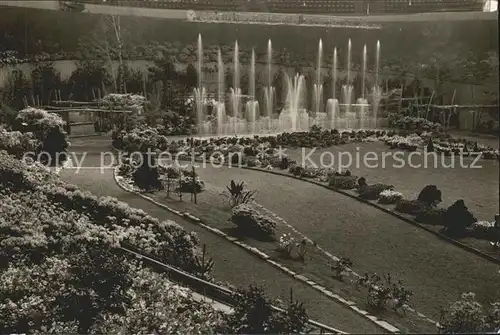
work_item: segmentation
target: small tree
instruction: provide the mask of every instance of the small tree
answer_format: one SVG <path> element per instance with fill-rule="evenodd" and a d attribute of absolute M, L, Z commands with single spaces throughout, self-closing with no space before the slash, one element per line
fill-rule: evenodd
<path fill-rule="evenodd" d="M 419 194 L 417 200 L 427 205 L 432 206 L 436 205 L 438 203 L 442 202 L 442 195 L 440 190 L 434 185 L 426 185 Z"/>
<path fill-rule="evenodd" d="M 2 91 L 0 97 L 3 102 L 8 106 L 17 111 L 25 108 L 25 100 L 31 91 L 31 86 L 29 81 L 23 71 L 15 69 L 11 71 L 8 75 L 6 85 Z"/>
<path fill-rule="evenodd" d="M 432 139 L 433 138 L 429 138 L 429 140 L 426 148 L 427 152 L 434 152 L 434 147 Z"/>
<path fill-rule="evenodd" d="M 55 94 L 56 90 L 61 88 L 61 77 L 59 72 L 54 67 L 53 63 L 47 62 L 49 63 L 40 63 L 34 66 L 31 75 L 33 86 L 33 93 L 41 105 L 49 105 L 51 102 L 51 100 L 56 98 Z"/>
<path fill-rule="evenodd" d="M 192 64 L 189 64 L 186 69 L 186 71 L 181 77 L 184 84 L 185 85 L 186 85 L 188 89 L 192 89 L 196 87 L 197 86 L 198 78 L 197 70 L 195 68 Z"/>
<path fill-rule="evenodd" d="M 350 259 L 341 257 L 331 268 L 334 273 L 333 276 L 338 279 L 342 279 L 342 276 L 347 272 L 345 271 L 353 265 L 353 264 L 351 260 Z"/>

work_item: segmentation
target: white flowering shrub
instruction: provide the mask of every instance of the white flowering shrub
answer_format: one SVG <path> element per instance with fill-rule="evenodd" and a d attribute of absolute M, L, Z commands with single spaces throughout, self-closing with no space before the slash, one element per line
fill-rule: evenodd
<path fill-rule="evenodd" d="M 36 152 L 41 143 L 38 139 L 36 139 L 33 133 L 22 133 L 18 131 L 8 131 L 0 127 L 0 150 L 6 150 L 9 154 L 13 155 L 17 158 L 21 158 L 25 153 L 30 152 Z"/>
<path fill-rule="evenodd" d="M 378 197 L 378 202 L 382 204 L 394 204 L 398 202 L 404 198 L 403 194 L 399 192 L 392 190 L 388 189 L 381 192 Z"/>
<path fill-rule="evenodd" d="M 135 94 L 122 94 L 112 93 L 107 95 L 102 98 L 101 102 L 111 108 L 120 108 L 125 109 L 127 108 L 136 111 L 142 108 L 147 101 L 147 100 L 144 96 Z"/>
<path fill-rule="evenodd" d="M 14 129 L 23 133 L 33 133 L 35 138 L 42 144 L 37 149 L 49 154 L 51 158 L 50 161 L 44 161 L 44 163 L 62 163 L 61 161 L 57 162 L 56 158 L 62 159 L 66 156 L 58 154 L 66 152 L 69 144 L 65 130 L 66 122 L 58 115 L 54 113 L 50 113 L 44 110 L 35 108 L 28 108 L 18 112 L 13 127 Z M 48 160 L 45 156 L 44 159 Z"/>
<path fill-rule="evenodd" d="M 246 204 L 241 204 L 234 207 L 231 212 L 231 216 L 230 220 L 243 232 L 250 235 L 259 235 L 270 236 L 274 234 L 277 226 L 277 222 L 272 218 L 265 214 L 261 213 L 254 208 Z"/>
<path fill-rule="evenodd" d="M 35 165 L 29 167 L 2 151 L 0 155 L 0 240 L 2 244 L 0 251 L 0 334 L 19 333 L 174 333 L 178 331 L 188 334 L 226 333 L 224 316 L 209 305 L 194 301 L 189 290 L 171 284 L 165 275 L 154 273 L 119 250 L 120 246 L 136 249 L 197 275 L 198 257 L 198 240 L 194 234 L 186 232 L 182 227 L 171 221 L 160 222 L 145 213 L 113 198 L 94 196 L 62 182 L 47 168 Z"/>
<path fill-rule="evenodd" d="M 436 123 L 426 120 L 428 119 L 406 116 L 396 119 L 391 121 L 391 127 L 403 129 L 414 129 L 430 131 L 438 131 L 442 130 L 442 126 L 440 123 Z"/>
<path fill-rule="evenodd" d="M 26 203 L 35 203 L 39 211 L 31 210 L 30 212 L 34 219 L 38 217 L 42 218 L 46 217 L 45 213 L 49 213 L 55 217 L 64 217 L 63 209 L 85 213 L 94 227 L 102 227 L 110 234 L 114 232 L 120 232 L 122 238 L 118 240 L 139 248 L 147 248 L 150 253 L 166 262 L 192 272 L 197 273 L 196 262 L 200 252 L 198 247 L 199 243 L 196 235 L 187 232 L 173 221 L 162 222 L 147 215 L 144 211 L 132 208 L 114 198 L 108 197 L 97 197 L 88 192 L 82 192 L 73 186 L 69 186 L 59 180 L 55 174 L 37 166 L 28 167 L 21 162 L 4 153 L 0 152 L 0 184 L 2 191 L 8 194 L 24 191 L 31 192 L 37 196 L 26 199 Z M 5 213 L 5 217 L 15 217 L 13 213 Z M 79 221 L 79 215 L 74 220 Z M 92 212 L 85 210 L 91 208 Z M 44 202 L 48 207 L 43 207 Z"/>
<path fill-rule="evenodd" d="M 498 332 L 500 328 L 500 303 L 498 302 L 492 303 L 490 306 L 486 307 L 477 302 L 474 293 L 468 292 L 470 293 L 463 293 L 460 300 L 454 302 L 448 307 L 442 311 L 440 323 L 438 325 L 438 329 L 441 333 L 448 334 L 452 334 L 467 333 L 471 334 L 476 333 L 490 333 Z"/>
<path fill-rule="evenodd" d="M 277 250 L 282 253 L 288 257 L 291 257 L 291 255 L 295 245 L 295 239 L 291 234 L 287 234 L 285 233 L 280 236 L 278 243 L 277 241 Z"/>

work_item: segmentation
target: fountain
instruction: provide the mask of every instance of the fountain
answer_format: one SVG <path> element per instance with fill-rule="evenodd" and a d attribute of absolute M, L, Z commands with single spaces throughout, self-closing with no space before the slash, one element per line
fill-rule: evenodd
<path fill-rule="evenodd" d="M 378 128 L 378 111 L 382 97 L 382 89 L 379 85 L 379 73 L 380 51 L 380 41 L 377 41 L 376 48 L 375 76 L 375 84 L 372 88 L 371 98 L 372 116 L 373 121 L 371 125 L 372 128 Z"/>
<path fill-rule="evenodd" d="M 267 50 L 267 82 L 263 90 L 263 115 L 260 114 L 259 101 L 256 90 L 256 51 L 252 50 L 249 68 L 249 90 L 243 95 L 240 84 L 239 42 L 235 40 L 232 66 L 233 80 L 228 95 L 228 111 L 226 106 L 225 65 L 219 48 L 217 55 L 217 98 L 214 104 L 211 117 L 207 118 L 206 104 L 208 95 L 203 83 L 203 48 L 201 35 L 199 34 L 197 56 L 198 85 L 194 90 L 194 106 L 197 119 L 198 133 L 202 135 L 213 135 L 260 134 L 281 132 L 308 131 L 312 125 L 318 125 L 326 129 L 378 127 L 378 111 L 382 95 L 382 91 L 379 85 L 378 78 L 380 55 L 380 43 L 376 42 L 375 83 L 368 95 L 366 91 L 367 45 L 363 46 L 362 71 L 362 88 L 360 96 L 353 105 L 354 94 L 351 75 L 351 59 L 352 47 L 350 38 L 348 42 L 346 67 L 347 73 L 345 83 L 341 88 L 340 99 L 337 95 L 338 65 L 338 55 L 337 48 L 333 48 L 332 81 L 332 96 L 328 99 L 325 110 L 323 104 L 322 65 L 323 49 L 323 40 L 319 39 L 316 69 L 316 79 L 312 87 L 306 87 L 306 82 L 304 76 L 299 74 L 291 75 L 285 74 L 286 90 L 286 97 L 285 106 L 276 118 L 275 113 L 275 90 L 272 84 L 272 42 L 268 39 Z M 309 114 L 306 108 L 305 101 L 308 89 L 312 89 L 313 109 Z M 243 101 L 244 96 L 248 96 L 248 101 Z"/>
<path fill-rule="evenodd" d="M 202 82 L 203 76 L 203 51 L 202 38 L 201 34 L 198 35 L 197 46 L 197 64 L 198 84 L 198 89 L 202 87 L 203 80 Z"/>
<path fill-rule="evenodd" d="M 198 127 L 198 131 L 202 133 L 206 133 L 208 131 L 209 127 L 205 119 L 205 107 L 206 95 L 206 91 L 204 87 L 201 88 L 197 87 L 198 88 L 194 88 L 194 97 L 195 107 L 197 114 Z"/>
<path fill-rule="evenodd" d="M 220 48 L 218 50 L 218 87 L 217 102 L 214 108 L 216 112 L 216 117 L 217 125 L 216 134 L 221 135 L 225 133 L 225 129 L 224 125 L 226 122 L 225 99 L 224 98 L 225 87 L 224 80 L 224 65 Z"/>
<path fill-rule="evenodd" d="M 251 60 L 249 75 L 249 92 L 250 100 L 246 104 L 246 120 L 249 124 L 248 123 L 249 128 L 248 131 L 253 135 L 256 131 L 256 123 L 258 119 L 259 113 L 258 101 L 255 98 L 255 50 L 252 49 Z"/>
<path fill-rule="evenodd" d="M 202 87 L 203 65 L 203 50 L 201 34 L 199 34 L 197 44 L 197 54 L 198 58 L 197 63 L 198 85 L 194 90 L 194 98 L 197 120 L 198 128 L 198 132 L 206 132 L 205 117 L 205 109 L 206 91 L 204 87 Z"/>
<path fill-rule="evenodd" d="M 287 91 L 285 108 L 281 113 L 279 119 L 279 131 L 300 131 L 309 129 L 309 117 L 304 107 L 305 95 L 305 79 L 303 75 L 296 74 L 293 80 L 287 75 L 286 76 Z"/>
<path fill-rule="evenodd" d="M 322 110 L 323 86 L 321 82 L 322 54 L 322 41 L 320 38 L 318 45 L 317 65 L 316 70 L 316 82 L 313 86 L 313 118 L 317 117 Z"/>
<path fill-rule="evenodd" d="M 367 51 L 366 44 L 363 48 L 362 69 L 362 78 L 361 97 L 357 99 L 356 106 L 356 112 L 359 124 L 359 128 L 363 129 L 365 126 L 364 122 L 367 115 L 369 105 L 367 100 L 365 97 L 365 89 L 366 73 Z"/>
<path fill-rule="evenodd" d="M 337 50 L 338 49 L 334 48 L 333 56 L 332 77 L 332 98 L 327 100 L 327 110 L 328 118 L 330 122 L 330 129 L 334 129 L 337 125 L 339 113 L 339 103 L 337 98 L 336 100 L 336 93 L 337 71 Z"/>
<path fill-rule="evenodd" d="M 342 86 L 342 94 L 344 110 L 344 115 L 346 119 L 346 127 L 349 128 L 349 124 L 351 119 L 355 118 L 355 115 L 351 115 L 352 95 L 353 91 L 353 87 L 351 83 L 351 45 L 351 41 L 349 38 L 348 42 L 347 65 L 347 75 L 346 84 Z"/>
<path fill-rule="evenodd" d="M 265 116 L 265 120 L 263 120 L 263 123 L 268 132 L 272 132 L 272 119 L 274 106 L 275 94 L 275 90 L 272 84 L 272 43 L 269 38 L 267 49 L 267 85 L 264 89 L 264 100 L 266 113 Z"/>

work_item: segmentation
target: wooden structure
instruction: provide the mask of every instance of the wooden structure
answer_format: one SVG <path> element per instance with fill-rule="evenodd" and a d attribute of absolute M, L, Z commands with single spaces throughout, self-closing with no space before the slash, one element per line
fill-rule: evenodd
<path fill-rule="evenodd" d="M 434 119 L 431 121 L 439 121 L 445 130 L 449 130 L 451 125 L 452 118 L 458 119 L 459 128 L 463 130 L 476 131 L 480 124 L 481 118 L 485 113 L 485 112 L 493 110 L 497 113 L 500 107 L 499 105 L 459 105 L 455 104 L 445 105 L 430 104 L 413 104 L 418 111 L 419 107 L 426 108 L 427 112 L 426 115 L 417 115 L 415 116 L 427 118 L 430 111 Z"/>
<path fill-rule="evenodd" d="M 60 91 L 55 91 L 56 99 L 49 107 L 41 105 L 37 95 L 36 99 L 32 97 L 33 107 L 43 109 L 49 112 L 56 113 L 60 115 L 66 123 L 66 132 L 71 136 L 71 128 L 75 126 L 93 126 L 98 134 L 101 132 L 107 115 L 112 114 L 122 114 L 123 118 L 123 123 L 126 124 L 128 114 L 134 113 L 131 110 L 111 108 L 108 106 L 101 103 L 100 92 L 99 93 L 99 97 L 90 102 L 84 102 L 69 100 L 62 100 L 61 98 Z M 79 113 L 79 115 L 86 114 L 85 120 L 71 121 L 71 113 Z M 25 107 L 30 107 L 26 97 L 25 98 Z"/>

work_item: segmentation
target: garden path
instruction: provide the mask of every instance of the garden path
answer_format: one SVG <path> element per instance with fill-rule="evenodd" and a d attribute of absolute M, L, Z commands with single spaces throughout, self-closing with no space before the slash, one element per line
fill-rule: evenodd
<path fill-rule="evenodd" d="M 349 333 L 380 333 L 381 331 L 375 324 L 346 307 L 334 301 L 312 288 L 295 280 L 269 264 L 257 258 L 241 248 L 191 222 L 177 216 L 135 195 L 120 189 L 114 181 L 112 169 L 99 170 L 100 158 L 100 153 L 110 150 L 110 142 L 109 138 L 100 137 L 72 139 L 71 151 L 88 153 L 84 166 L 96 169 L 82 169 L 77 174 L 75 169 L 63 169 L 60 173 L 61 178 L 69 183 L 74 184 L 99 196 L 111 196 L 127 203 L 133 207 L 142 209 L 152 216 L 162 220 L 173 220 L 189 230 L 197 233 L 201 243 L 207 245 L 207 250 L 214 261 L 215 265 L 212 273 L 216 280 L 233 284 L 244 285 L 257 284 L 263 286 L 268 294 L 285 302 L 289 300 L 289 289 L 293 289 L 294 297 L 303 302 L 311 318 L 317 321 L 340 329 Z"/>

